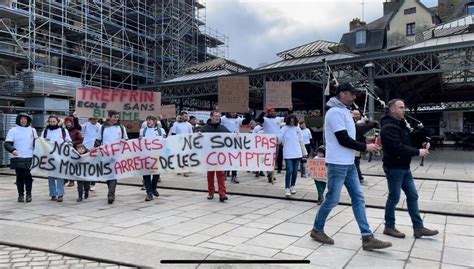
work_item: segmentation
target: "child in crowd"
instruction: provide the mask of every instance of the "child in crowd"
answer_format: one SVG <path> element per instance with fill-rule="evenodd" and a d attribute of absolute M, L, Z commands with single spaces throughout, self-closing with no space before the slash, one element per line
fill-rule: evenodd
<path fill-rule="evenodd" d="M 327 177 L 324 181 L 324 179 L 318 178 L 319 179 L 314 179 L 318 195 L 317 205 L 321 205 L 324 200 L 324 193 L 327 183 Z M 313 158 L 316 159 L 324 159 L 325 157 L 325 146 L 323 145 L 321 146 L 319 146 L 316 151 L 316 156 Z"/>
<path fill-rule="evenodd" d="M 78 197 L 76 201 L 78 202 L 82 202 L 83 200 L 84 199 L 88 199 L 89 195 L 90 187 L 90 181 L 85 181 L 79 180 L 78 179 L 77 184 Z M 76 146 L 76 150 L 82 155 L 87 153 L 88 151 L 84 144 L 79 144 Z"/>

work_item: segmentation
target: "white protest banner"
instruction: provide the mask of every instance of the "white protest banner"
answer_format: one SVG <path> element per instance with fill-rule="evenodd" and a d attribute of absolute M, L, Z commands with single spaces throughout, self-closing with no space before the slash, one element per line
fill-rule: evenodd
<path fill-rule="evenodd" d="M 293 106 L 292 101 L 292 86 L 291 81 L 265 81 L 265 107 L 282 108 L 287 108 L 292 109 Z"/>
<path fill-rule="evenodd" d="M 115 110 L 119 112 L 121 120 L 127 120 L 134 121 L 145 120 L 148 115 L 159 115 L 161 108 L 161 92 L 157 92 L 119 89 L 105 89 L 89 87 L 79 87 L 76 91 L 76 112 L 78 116 L 100 118 L 107 118 L 108 110 Z"/>
<path fill-rule="evenodd" d="M 325 160 L 324 158 L 320 158 L 318 159 L 308 159 L 307 162 L 308 167 L 307 171 L 307 175 L 312 178 L 317 180 L 327 182 L 327 173 L 326 169 Z"/>
<path fill-rule="evenodd" d="M 138 176 L 154 173 L 180 172 L 217 171 L 239 170 L 244 171 L 272 171 L 277 143 L 275 135 L 236 134 L 230 133 L 205 133 L 201 134 L 177 135 L 164 139 L 159 137 L 152 139 L 136 139 L 114 143 L 97 148 L 86 154 L 80 155 L 70 145 L 47 141 L 42 138 L 37 139 L 35 145 L 32 168 L 32 174 L 39 176 L 48 176 L 76 180 L 100 181 Z"/>

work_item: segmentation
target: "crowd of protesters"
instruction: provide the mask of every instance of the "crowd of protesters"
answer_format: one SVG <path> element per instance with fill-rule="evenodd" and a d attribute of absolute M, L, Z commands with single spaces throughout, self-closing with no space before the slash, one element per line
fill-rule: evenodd
<path fill-rule="evenodd" d="M 276 172 L 281 173 L 284 161 L 286 169 L 284 195 L 288 198 L 296 193 L 296 183 L 299 171 L 302 178 L 306 177 L 306 163 L 308 158 L 325 158 L 328 174 L 327 181 L 315 180 L 318 197 L 318 205 L 322 205 L 317 214 L 310 236 L 315 240 L 324 244 L 334 244 L 334 240 L 324 233 L 325 222 L 332 209 L 338 204 L 342 186 L 345 185 L 349 192 L 355 217 L 361 231 L 363 249 L 368 250 L 390 247 L 391 243 L 378 240 L 373 235 L 366 218 L 364 196 L 361 187 L 363 179 L 359 166 L 360 160 L 360 152 L 378 152 L 382 146 L 371 143 L 366 144 L 362 136 L 356 133 L 356 126 L 361 116 L 356 112 L 351 112 L 348 108 L 355 99 L 354 88 L 348 84 L 342 84 L 337 90 L 337 95 L 329 100 L 324 129 L 327 146 L 316 148 L 309 128 L 293 114 L 289 113 L 285 117 L 279 116 L 274 108 L 268 107 L 257 117 L 249 113 L 226 113 L 222 115 L 219 111 L 211 111 L 207 122 L 198 122 L 196 118 L 183 111 L 171 122 L 153 115 L 148 116 L 143 123 L 139 132 L 139 138 L 170 137 L 168 136 L 197 133 L 239 133 L 243 125 L 249 125 L 251 134 L 272 134 L 277 136 L 279 142 L 276 151 Z M 417 149 L 410 145 L 401 125 L 403 101 L 397 99 L 391 106 L 382 127 L 383 147 L 388 153 L 383 161 L 389 187 L 389 196 L 387 201 L 386 224 L 384 234 L 401 238 L 405 236 L 395 228 L 394 208 L 399 199 L 401 188 L 408 196 L 408 211 L 413 221 L 415 237 L 436 235 L 437 231 L 425 228 L 420 218 L 417 202 L 417 195 L 409 168 L 410 157 L 418 155 L 425 156 L 429 153 L 427 149 Z M 125 126 L 120 123 L 118 111 L 110 110 L 106 120 L 91 118 L 82 126 L 75 115 L 65 117 L 63 121 L 56 115 L 49 116 L 46 127 L 40 137 L 50 141 L 70 144 L 81 154 L 85 154 L 94 148 L 130 139 Z M 18 202 L 32 203 L 32 177 L 30 170 L 35 142 L 38 137 L 36 130 L 31 126 L 32 117 L 25 113 L 20 113 L 17 117 L 15 127 L 9 130 L 4 148 L 11 153 L 11 168 L 15 169 L 18 194 Z M 212 200 L 215 193 L 215 177 L 217 180 L 219 201 L 224 202 L 228 200 L 226 189 L 226 181 L 229 176 L 232 184 L 239 184 L 237 171 L 207 171 L 208 194 L 207 199 Z M 65 178 L 48 177 L 49 195 L 52 201 L 63 202 L 65 194 Z M 151 201 L 160 196 L 156 187 L 161 180 L 160 174 L 143 175 L 143 188 L 146 192 L 145 201 Z M 77 181 L 77 202 L 82 202 L 90 197 L 89 192 L 95 190 L 95 182 L 87 181 Z M 117 179 L 107 181 L 107 202 L 112 205 L 116 198 Z M 273 184 L 275 180 L 274 172 L 267 172 L 268 182 Z M 256 177 L 264 176 L 262 171 L 254 171 Z M 326 183 L 329 191 L 323 199 Z M 68 187 L 74 186 L 74 181 L 69 181 Z M 402 155 L 404 162 L 397 161 Z M 183 176 L 188 177 L 190 173 L 184 172 Z"/>

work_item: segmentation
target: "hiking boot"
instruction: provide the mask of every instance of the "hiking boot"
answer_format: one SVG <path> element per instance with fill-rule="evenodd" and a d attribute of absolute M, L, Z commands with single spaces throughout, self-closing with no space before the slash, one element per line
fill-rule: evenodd
<path fill-rule="evenodd" d="M 18 202 L 22 203 L 26 202 L 25 201 L 23 193 L 22 195 L 19 195 L 18 198 Z"/>
<path fill-rule="evenodd" d="M 214 195 L 213 194 L 209 194 L 207 197 L 208 200 L 212 200 L 214 197 Z"/>
<path fill-rule="evenodd" d="M 423 236 L 433 236 L 438 234 L 439 233 L 438 230 L 431 230 L 427 228 L 423 227 L 421 228 L 414 228 L 414 236 L 415 238 L 419 238 Z"/>
<path fill-rule="evenodd" d="M 393 228 L 389 227 L 385 227 L 383 233 L 383 234 L 391 236 L 397 238 L 405 238 L 405 234 L 399 231 L 394 227 Z"/>
<path fill-rule="evenodd" d="M 290 188 L 286 188 L 285 191 L 285 195 L 287 198 L 291 197 L 291 193 Z"/>
<path fill-rule="evenodd" d="M 51 196 L 51 201 L 57 201 L 57 197 L 55 196 Z"/>
<path fill-rule="evenodd" d="M 314 229 L 313 228 L 310 234 L 310 237 L 316 241 L 321 243 L 324 244 L 330 245 L 334 245 L 334 240 L 328 236 L 323 232 L 318 231 Z"/>
<path fill-rule="evenodd" d="M 157 190 L 155 188 L 152 193 L 155 197 L 159 197 L 159 194 Z"/>
<path fill-rule="evenodd" d="M 153 198 L 153 194 L 152 193 L 148 193 L 145 199 L 145 201 L 151 201 L 155 198 Z"/>
<path fill-rule="evenodd" d="M 107 198 L 108 204 L 113 204 L 115 199 L 114 195 L 108 195 L 108 200 Z"/>
<path fill-rule="evenodd" d="M 63 197 L 61 194 L 59 197 L 58 195 L 57 202 L 63 202 Z"/>
<path fill-rule="evenodd" d="M 27 193 L 26 196 L 26 203 L 28 203 L 32 202 L 32 197 L 31 193 Z"/>
<path fill-rule="evenodd" d="M 362 244 L 363 250 L 369 251 L 371 250 L 378 249 L 382 249 L 387 248 L 392 246 L 392 243 L 390 242 L 380 241 L 382 240 L 377 239 L 372 235 L 368 236 L 365 236 L 361 239 L 363 240 Z"/>

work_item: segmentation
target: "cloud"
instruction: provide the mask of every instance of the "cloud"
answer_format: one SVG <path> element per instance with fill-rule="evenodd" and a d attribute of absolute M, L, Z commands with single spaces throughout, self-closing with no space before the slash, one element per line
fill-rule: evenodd
<path fill-rule="evenodd" d="M 269 63 L 279 60 L 275 53 L 321 39 L 338 42 L 344 32 L 349 30 L 349 21 L 357 17 L 362 17 L 362 0 L 337 0 L 333 1 L 327 0 L 206 0 L 207 21 L 208 25 L 229 36 L 229 58 L 247 66 L 256 67 L 263 62 Z M 383 0 L 365 0 L 364 11 L 365 21 L 373 21 L 383 15 Z M 436 0 L 426 0 L 425 2 L 432 2 Z"/>

